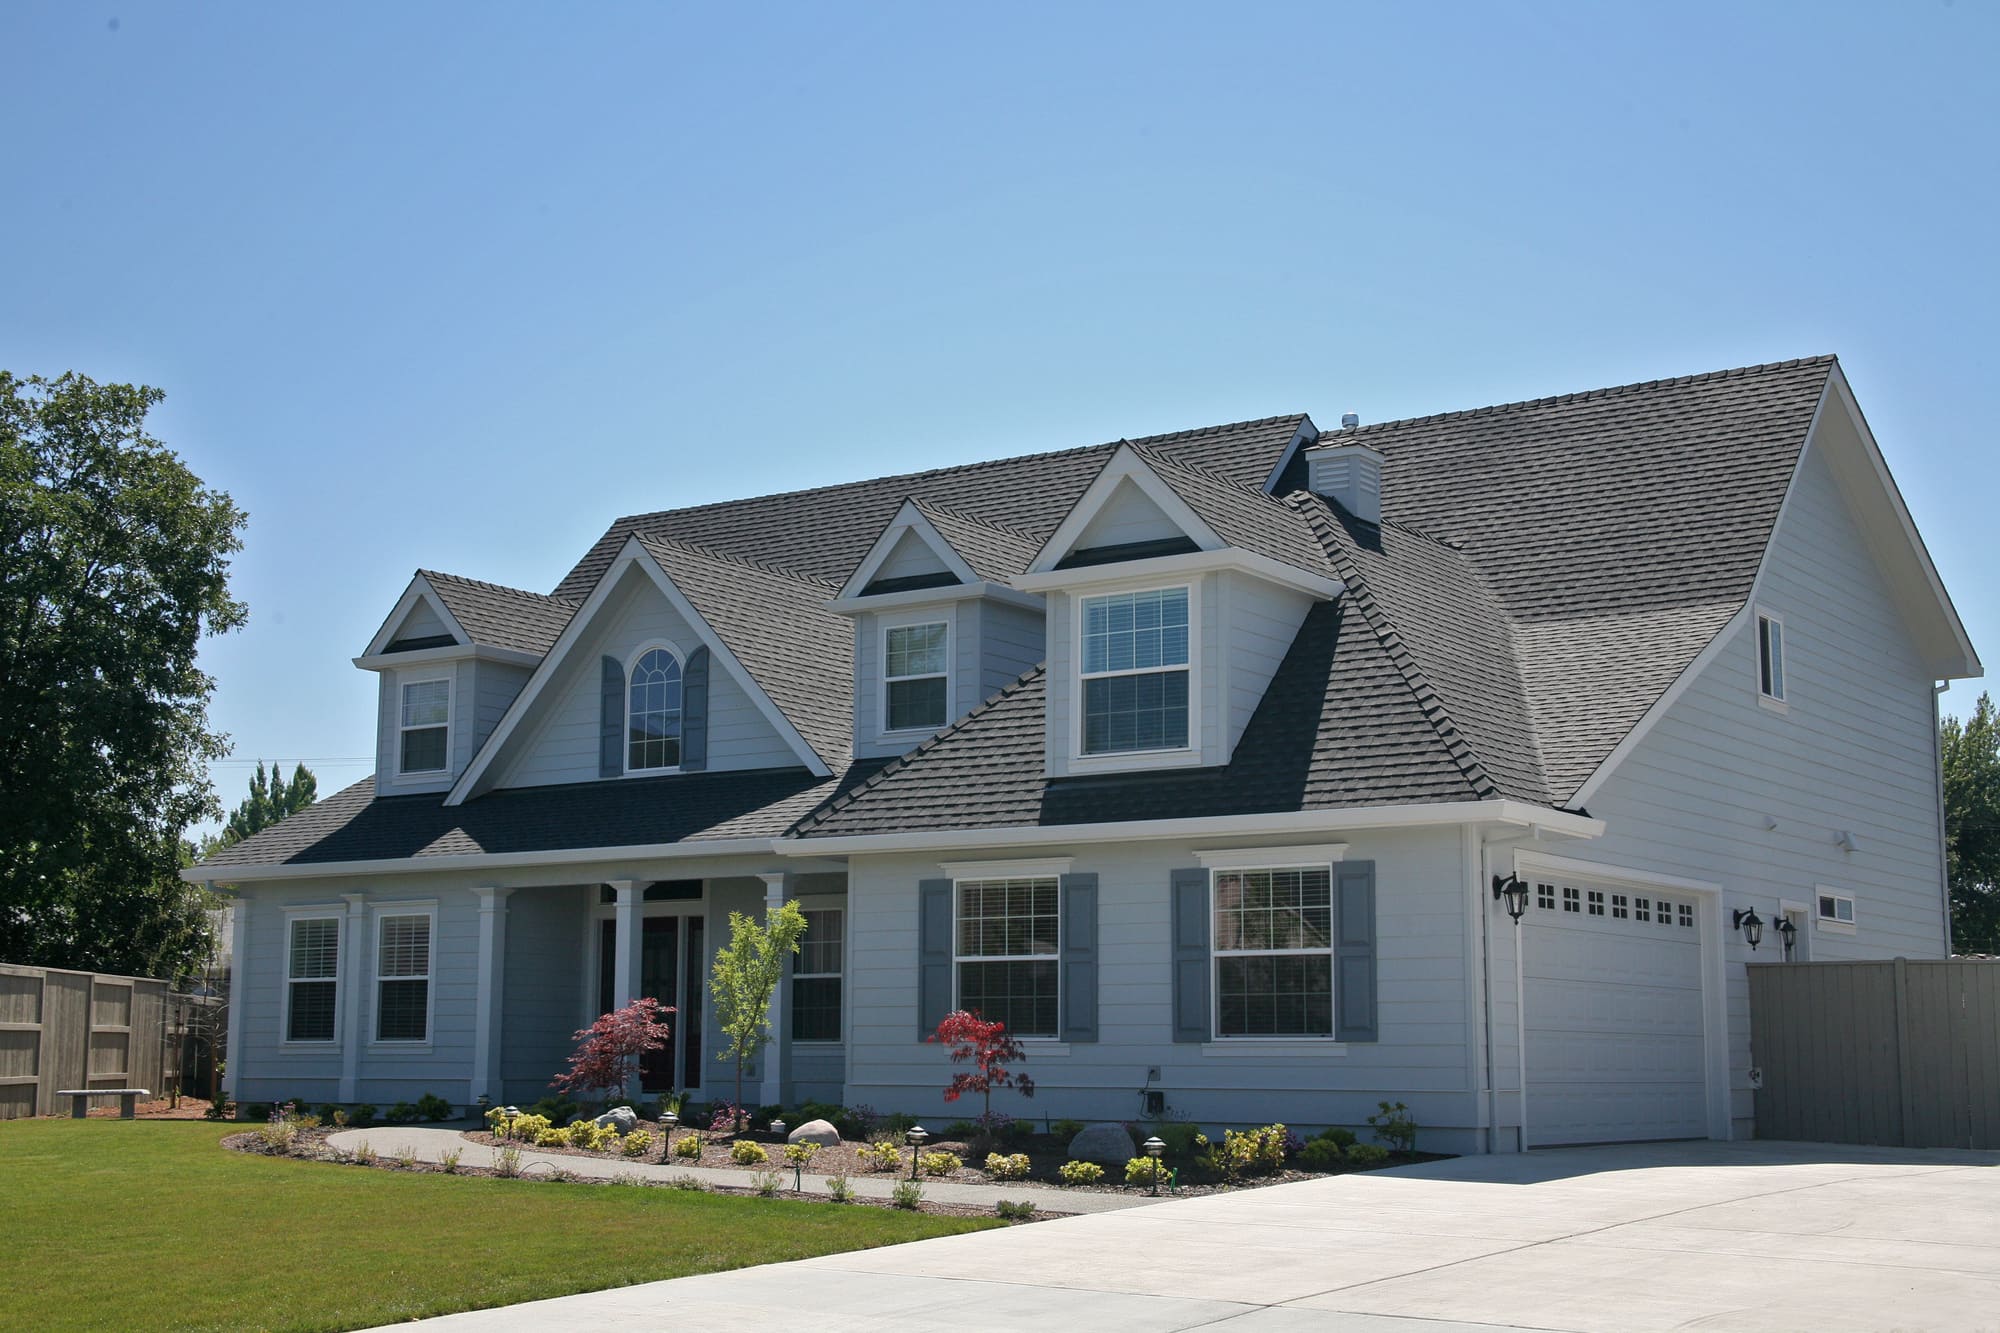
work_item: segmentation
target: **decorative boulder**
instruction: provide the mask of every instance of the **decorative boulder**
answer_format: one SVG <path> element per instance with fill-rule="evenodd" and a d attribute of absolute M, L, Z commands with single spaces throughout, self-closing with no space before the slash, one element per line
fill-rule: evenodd
<path fill-rule="evenodd" d="M 823 1119 L 815 1119 L 802 1124 L 791 1130 L 787 1136 L 788 1143 L 810 1142 L 824 1146 L 835 1146 L 841 1141 L 838 1132 L 832 1124 Z"/>
<path fill-rule="evenodd" d="M 1094 1162 L 1107 1167 L 1122 1167 L 1136 1155 L 1134 1140 L 1122 1124 L 1103 1123 L 1085 1127 L 1069 1143 L 1068 1156 L 1070 1160 Z"/>
<path fill-rule="evenodd" d="M 592 1124 L 602 1127 L 611 1126 L 621 1135 L 629 1134 L 637 1127 L 638 1119 L 636 1112 L 629 1106 L 621 1105 L 612 1108 L 593 1119 Z"/>

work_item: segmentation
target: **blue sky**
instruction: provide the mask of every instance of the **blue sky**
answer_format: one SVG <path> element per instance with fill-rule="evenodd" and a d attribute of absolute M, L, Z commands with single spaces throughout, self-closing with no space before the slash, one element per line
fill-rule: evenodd
<path fill-rule="evenodd" d="M 156 431 L 251 515 L 234 581 L 251 624 L 203 652 L 237 759 L 216 777 L 233 803 L 255 757 L 312 761 L 327 791 L 370 770 L 374 678 L 350 666 L 418 565 L 546 590 L 617 514 L 1296 410 L 1377 420 L 1828 351 L 1838 352 L 1977 645 L 1992 653 L 2000 607 L 1989 573 L 1996 413 L 1994 217 L 2000 216 L 2000 5 L 1742 5 L 716 6 L 93 6 L 15 4 L 0 9 L 0 122 L 9 126 L 0 366 L 162 386 Z"/>

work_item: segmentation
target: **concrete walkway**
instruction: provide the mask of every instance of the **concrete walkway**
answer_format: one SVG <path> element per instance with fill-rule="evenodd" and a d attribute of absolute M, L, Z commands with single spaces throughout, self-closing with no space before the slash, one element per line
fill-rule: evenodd
<path fill-rule="evenodd" d="M 1111 1212 L 1167 1201 L 1139 1193 L 1119 1194 L 1019 1185 L 974 1184 L 924 1179 L 923 1196 L 927 1202 L 965 1204 L 990 1209 L 1000 1199 L 1032 1202 L 1047 1213 L 1077 1214 Z M 581 1178 L 607 1180 L 633 1176 L 647 1181 L 692 1176 L 711 1185 L 748 1189 L 754 1169 L 703 1167 L 659 1162 L 656 1147 L 646 1161 L 575 1156 L 522 1148 L 523 1173 L 541 1176 L 557 1168 Z M 443 1152 L 458 1149 L 462 1166 L 492 1167 L 497 1149 L 464 1139 L 461 1128 L 393 1125 L 341 1131 L 329 1136 L 329 1145 L 349 1151 L 365 1143 L 382 1157 L 395 1157 L 407 1146 L 420 1161 L 436 1163 Z M 854 1173 L 849 1182 L 857 1197 L 886 1201 L 902 1176 Z M 826 1176 L 807 1171 L 801 1181 L 807 1193 L 826 1191 Z M 783 1178 L 782 1194 L 791 1194 L 792 1170 L 780 1162 L 771 1164 Z"/>
<path fill-rule="evenodd" d="M 1817 1145 L 1688 1143 L 1536 1152 L 1529 1156 L 1471 1158 L 1183 1200 L 1161 1205 L 592 1293 L 430 1321 L 451 1330 L 686 1329 L 757 1331 L 802 1324 L 820 1330 L 1047 1329 L 1176 1330 L 1216 1324 L 1247 1333 L 1316 1329 L 1425 1333 L 1504 1328 L 1647 1331 L 1689 1328 L 1759 1330 L 1995 1329 L 2000 1323 L 2000 1154 L 1880 1150 Z"/>

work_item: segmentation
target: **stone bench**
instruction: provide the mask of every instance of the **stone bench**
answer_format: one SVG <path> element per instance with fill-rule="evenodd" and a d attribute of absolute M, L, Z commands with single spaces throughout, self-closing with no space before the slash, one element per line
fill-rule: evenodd
<path fill-rule="evenodd" d="M 89 1100 L 94 1097 L 116 1096 L 120 1098 L 120 1117 L 128 1120 L 136 1118 L 136 1106 L 138 1098 L 151 1096 L 150 1090 L 141 1088 L 102 1088 L 98 1089 L 82 1089 L 58 1090 L 55 1096 L 71 1098 L 71 1117 L 78 1119 L 86 1118 Z"/>

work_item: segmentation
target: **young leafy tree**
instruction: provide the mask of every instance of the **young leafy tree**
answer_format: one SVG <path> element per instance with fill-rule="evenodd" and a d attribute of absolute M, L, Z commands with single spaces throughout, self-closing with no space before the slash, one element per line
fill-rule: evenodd
<path fill-rule="evenodd" d="M 664 1048 L 670 1039 L 670 1028 L 665 1019 L 676 1010 L 644 995 L 624 1007 L 599 1017 L 592 1025 L 573 1034 L 578 1044 L 566 1070 L 552 1081 L 553 1088 L 586 1096 L 600 1092 L 606 1098 L 624 1091 L 637 1075 L 646 1054 Z"/>
<path fill-rule="evenodd" d="M 928 1040 L 949 1045 L 953 1064 L 972 1063 L 974 1070 L 957 1072 L 943 1094 L 947 1104 L 970 1092 L 982 1095 L 983 1109 L 979 1120 L 984 1138 L 992 1138 L 991 1092 L 996 1088 L 1014 1087 L 1024 1098 L 1033 1098 L 1033 1079 L 1006 1066 L 1024 1061 L 1026 1053 L 1018 1040 L 1006 1033 L 1004 1021 L 983 1019 L 976 1013 L 957 1009 L 946 1016 Z"/>
<path fill-rule="evenodd" d="M 1940 727 L 1947 843 L 1947 870 L 1951 901 L 1951 928 L 1954 947 L 1963 952 L 2000 952 L 2000 726 L 1990 694 L 1982 693 L 1970 719 L 1945 718 Z"/>
<path fill-rule="evenodd" d="M 249 796 L 231 811 L 221 833 L 204 841 L 203 856 L 239 842 L 305 808 L 316 800 L 317 788 L 315 776 L 302 764 L 297 765 L 289 782 L 283 779 L 278 767 L 273 765 L 267 778 L 264 763 L 260 760 L 249 785 Z"/>
<path fill-rule="evenodd" d="M 212 947 L 208 894 L 179 880 L 186 828 L 219 812 L 205 765 L 226 752 L 225 739 L 207 727 L 213 681 L 195 663 L 200 640 L 241 626 L 246 609 L 229 595 L 229 557 L 239 549 L 244 516 L 226 494 L 208 488 L 170 449 L 146 433 L 146 414 L 164 395 L 149 387 L 97 383 L 80 374 L 22 378 L 0 370 L 0 958 L 15 962 L 148 975 L 176 975 L 200 966 Z"/>
<path fill-rule="evenodd" d="M 761 922 L 739 912 L 730 912 L 730 942 L 716 952 L 711 972 L 711 998 L 727 1045 L 718 1057 L 735 1063 L 735 1107 L 742 1107 L 743 1064 L 756 1056 L 770 1036 L 769 1007 L 790 957 L 798 952 L 807 927 L 806 918 L 795 901 L 787 901 Z"/>

